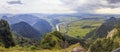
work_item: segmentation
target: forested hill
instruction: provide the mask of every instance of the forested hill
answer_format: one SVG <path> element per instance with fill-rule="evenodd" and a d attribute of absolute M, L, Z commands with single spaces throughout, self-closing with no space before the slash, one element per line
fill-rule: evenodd
<path fill-rule="evenodd" d="M 117 26 L 120 25 L 120 18 L 110 17 L 112 18 L 107 19 L 101 26 L 92 31 L 87 34 L 85 38 L 92 38 L 90 37 L 95 38 L 102 38 L 107 36 L 108 32 L 109 32 Z"/>
<path fill-rule="evenodd" d="M 110 52 L 120 47 L 120 41 L 119 43 L 120 39 L 120 26 L 117 27 L 110 31 L 107 35 L 107 37 L 98 39 L 92 44 L 91 44 L 89 48 L 89 52 L 98 52 L 96 51 L 103 52 Z M 97 48 L 99 49 L 96 49 Z"/>
<path fill-rule="evenodd" d="M 40 33 L 41 32 L 37 30 L 27 23 L 25 22 L 21 22 L 11 25 L 11 30 L 15 33 L 21 35 L 21 36 L 29 38 L 34 39 L 40 40 L 43 35 Z"/>

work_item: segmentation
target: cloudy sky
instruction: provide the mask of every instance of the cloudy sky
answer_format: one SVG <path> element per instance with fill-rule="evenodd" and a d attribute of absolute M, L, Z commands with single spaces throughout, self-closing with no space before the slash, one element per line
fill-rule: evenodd
<path fill-rule="evenodd" d="M 93 13 L 97 14 L 95 13 L 100 14 L 120 14 L 120 0 L 0 0 L 0 13 L 15 13 L 13 14 L 20 13 L 38 13 L 53 14 L 62 14 L 77 13 Z"/>

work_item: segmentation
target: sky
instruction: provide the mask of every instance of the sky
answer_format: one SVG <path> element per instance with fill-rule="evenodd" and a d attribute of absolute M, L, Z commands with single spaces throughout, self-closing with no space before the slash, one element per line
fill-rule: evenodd
<path fill-rule="evenodd" d="M 120 0 L 0 0 L 0 13 L 11 13 L 15 14 L 22 13 L 36 13 L 51 14 L 63 14 L 78 13 L 85 13 L 100 14 L 120 14 Z"/>

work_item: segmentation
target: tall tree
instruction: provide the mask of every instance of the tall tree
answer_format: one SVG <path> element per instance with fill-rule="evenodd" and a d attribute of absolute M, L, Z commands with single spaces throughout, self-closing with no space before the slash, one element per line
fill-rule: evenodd
<path fill-rule="evenodd" d="M 0 21 L 0 41 L 1 45 L 5 47 L 6 48 L 8 48 L 15 45 L 12 37 L 12 33 L 9 26 L 8 22 L 2 19 Z"/>

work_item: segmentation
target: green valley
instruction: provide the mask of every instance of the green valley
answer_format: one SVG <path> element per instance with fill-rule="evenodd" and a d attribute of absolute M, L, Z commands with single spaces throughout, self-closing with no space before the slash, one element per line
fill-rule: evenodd
<path fill-rule="evenodd" d="M 73 37 L 76 37 L 83 38 L 86 34 L 100 26 L 103 22 L 104 20 L 103 19 L 97 20 L 92 19 L 90 20 L 84 20 L 80 19 L 80 20 L 73 21 L 67 24 L 68 25 L 64 24 L 61 24 L 60 27 L 60 32 L 64 32 L 63 33 L 67 31 L 67 34 Z"/>

